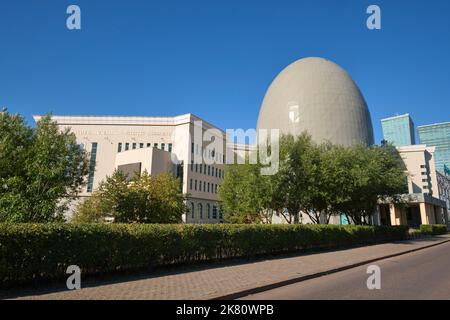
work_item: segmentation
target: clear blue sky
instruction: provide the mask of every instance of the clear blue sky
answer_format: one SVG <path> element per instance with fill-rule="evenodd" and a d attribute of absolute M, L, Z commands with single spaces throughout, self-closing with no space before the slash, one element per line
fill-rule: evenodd
<path fill-rule="evenodd" d="M 145 1 L 53 0 L 1 0 L 0 5 L 0 105 L 22 114 L 31 122 L 31 115 L 50 112 L 57 114 L 142 115 L 174 115 L 192 112 L 222 128 L 255 128 L 260 105 L 266 90 L 275 76 L 286 66 L 297 59 L 308 56 L 320 56 L 333 60 L 349 72 L 362 90 L 370 108 L 377 142 L 382 140 L 380 118 L 409 112 L 417 125 L 450 120 L 450 1 L 398 0 L 381 1 L 347 0 L 292 0 L 149 0 Z M 82 12 L 82 31 L 69 31 L 66 27 L 66 7 L 71 4 L 80 5 Z M 377 3 L 382 9 L 382 31 L 371 31 L 366 28 L 366 7 Z"/>

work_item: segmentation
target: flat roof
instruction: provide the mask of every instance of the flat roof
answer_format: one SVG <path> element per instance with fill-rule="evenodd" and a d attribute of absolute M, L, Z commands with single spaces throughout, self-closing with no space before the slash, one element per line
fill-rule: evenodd
<path fill-rule="evenodd" d="M 450 122 L 444 122 L 440 123 L 437 123 L 426 125 L 417 126 L 417 128 L 431 127 L 434 126 L 446 125 L 450 125 Z"/>
<path fill-rule="evenodd" d="M 407 114 L 399 115 L 386 118 L 380 120 L 383 122 L 384 121 L 393 120 L 399 118 L 409 117 L 410 119 L 410 115 L 408 112 Z"/>
<path fill-rule="evenodd" d="M 219 130 L 225 134 L 225 131 L 195 115 L 190 113 L 181 115 L 164 117 L 162 116 L 157 117 L 147 116 L 130 116 L 86 115 L 51 115 L 52 119 L 61 125 L 160 125 L 158 126 L 167 125 L 171 125 L 173 126 L 182 124 L 197 120 L 201 121 L 208 126 Z M 33 115 L 33 119 L 37 122 L 45 115 Z"/>
<path fill-rule="evenodd" d="M 434 146 L 428 146 L 425 144 L 417 144 L 419 145 L 414 145 L 400 146 L 396 147 L 399 152 L 411 152 L 424 151 L 433 152 L 434 154 L 436 147 Z"/>

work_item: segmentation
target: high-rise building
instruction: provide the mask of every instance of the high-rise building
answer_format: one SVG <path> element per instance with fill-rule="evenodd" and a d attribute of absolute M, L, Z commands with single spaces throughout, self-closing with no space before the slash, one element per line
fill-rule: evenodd
<path fill-rule="evenodd" d="M 436 146 L 435 157 L 436 169 L 444 174 L 447 171 L 444 169 L 450 167 L 450 122 L 446 123 L 442 123 L 429 125 L 419 126 L 418 129 L 419 140 L 421 144 L 425 144 L 428 146 Z"/>
<path fill-rule="evenodd" d="M 398 147 L 402 146 L 415 145 L 415 139 L 414 124 L 409 114 L 402 115 L 386 118 L 381 120 L 384 140 Z"/>

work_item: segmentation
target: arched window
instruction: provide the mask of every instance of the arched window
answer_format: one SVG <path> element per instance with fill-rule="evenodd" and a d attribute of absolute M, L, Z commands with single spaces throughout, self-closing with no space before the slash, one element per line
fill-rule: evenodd
<path fill-rule="evenodd" d="M 211 210 L 209 202 L 206 206 L 207 214 L 207 218 L 210 219 L 211 217 L 211 212 L 210 208 Z"/>
<path fill-rule="evenodd" d="M 191 202 L 191 218 L 194 219 L 195 219 L 195 207 L 193 202 Z"/>
<path fill-rule="evenodd" d="M 203 215 L 202 204 L 200 203 L 198 203 L 198 210 L 200 219 L 203 219 Z"/>

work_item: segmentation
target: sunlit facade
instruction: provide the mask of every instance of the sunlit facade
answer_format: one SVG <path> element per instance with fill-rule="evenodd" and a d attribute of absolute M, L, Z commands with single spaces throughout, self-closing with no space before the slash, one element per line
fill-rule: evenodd
<path fill-rule="evenodd" d="M 226 136 L 224 131 L 192 114 L 186 114 L 173 117 L 141 117 L 119 116 L 53 116 L 52 118 L 62 130 L 69 128 L 76 135 L 77 141 L 89 153 L 89 170 L 86 187 L 79 196 L 79 201 L 91 196 L 103 180 L 117 169 L 129 174 L 139 174 L 146 171 L 150 174 L 158 174 L 164 172 L 170 172 L 180 179 L 183 194 L 187 195 L 186 204 L 189 210 L 183 217 L 185 223 L 219 223 L 224 221 L 218 194 L 219 187 L 224 177 L 224 165 L 226 154 Z M 212 135 L 209 142 L 203 140 L 206 130 Z M 72 206 L 71 211 L 67 213 L 69 219 L 74 209 Z M 39 121 L 42 116 L 34 116 L 35 121 Z"/>
<path fill-rule="evenodd" d="M 414 124 L 409 114 L 402 115 L 386 118 L 381 120 L 383 135 L 384 140 L 398 147 L 402 146 L 415 145 L 415 137 Z"/>

